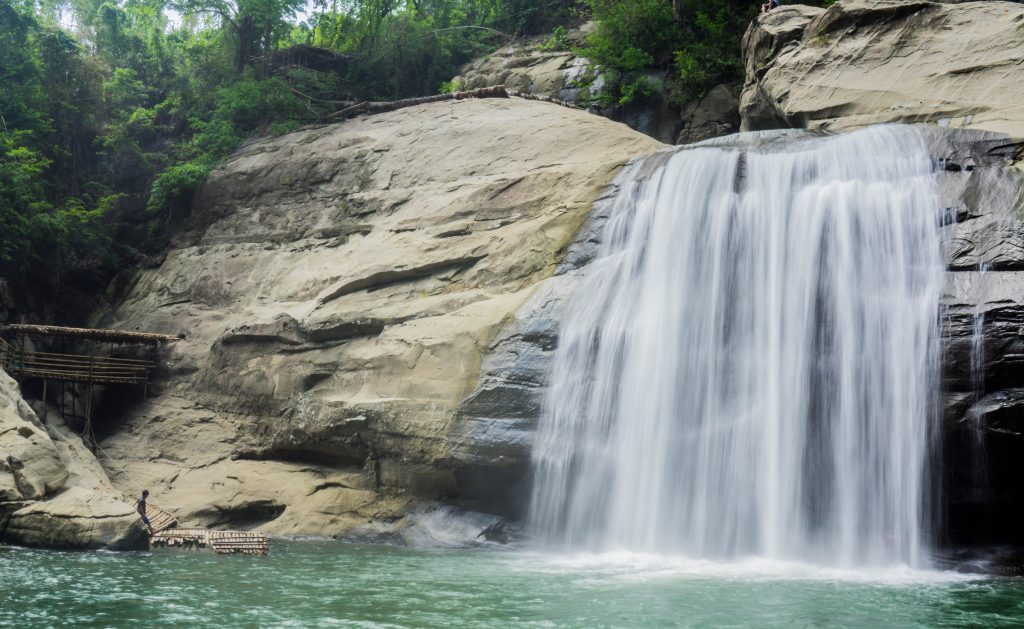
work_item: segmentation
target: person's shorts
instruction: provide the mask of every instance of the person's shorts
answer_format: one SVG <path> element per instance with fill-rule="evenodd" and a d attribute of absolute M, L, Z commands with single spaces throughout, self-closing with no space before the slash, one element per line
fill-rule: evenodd
<path fill-rule="evenodd" d="M 144 515 L 141 516 L 144 523 L 148 526 L 150 526 L 150 520 Z"/>

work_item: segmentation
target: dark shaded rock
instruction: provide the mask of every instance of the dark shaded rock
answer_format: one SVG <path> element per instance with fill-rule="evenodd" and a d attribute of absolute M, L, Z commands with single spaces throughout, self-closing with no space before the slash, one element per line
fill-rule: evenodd
<path fill-rule="evenodd" d="M 616 196 L 626 182 L 650 176 L 670 155 L 667 151 L 663 156 L 645 159 L 628 165 L 600 199 L 595 202 L 589 217 L 570 245 L 554 276 L 541 283 L 489 347 L 481 365 L 481 377 L 475 390 L 460 403 L 448 440 L 455 444 L 446 462 L 454 476 L 457 493 L 450 499 L 467 508 L 495 513 L 517 520 L 525 517 L 531 483 L 531 454 L 537 421 L 540 417 L 550 361 L 557 346 L 561 314 L 598 250 L 603 227 L 611 215 Z"/>
<path fill-rule="evenodd" d="M 318 322 L 311 325 L 307 324 L 306 331 L 310 340 L 314 342 L 322 342 L 342 340 L 351 338 L 380 335 L 385 326 L 385 320 L 372 317 L 354 317 Z"/>
<path fill-rule="evenodd" d="M 972 398 L 958 421 L 944 430 L 941 467 L 946 500 L 946 523 L 944 541 L 954 546 L 1007 543 L 1019 546 L 1024 545 L 1024 501 L 1018 480 L 1024 472 L 1024 458 L 1020 455 L 1024 447 L 1024 389 L 1017 388 L 997 391 L 976 400 Z"/>
<path fill-rule="evenodd" d="M 254 343 L 279 343 L 287 345 L 299 345 L 306 341 L 305 334 L 298 322 L 290 316 L 282 313 L 269 322 L 244 325 L 231 329 L 220 338 L 220 342 L 226 345 L 249 342 Z"/>
<path fill-rule="evenodd" d="M 681 123 L 679 106 L 672 102 L 667 89 L 670 79 L 667 73 L 650 73 L 643 78 L 651 88 L 651 94 L 626 105 L 599 112 L 665 144 L 674 144 L 680 132 Z"/>
<path fill-rule="evenodd" d="M 202 516 L 211 523 L 210 527 L 221 527 L 239 530 L 250 530 L 275 520 L 285 512 L 286 506 L 270 500 L 253 500 L 231 505 L 214 505 L 207 511 L 201 512 Z"/>
<path fill-rule="evenodd" d="M 704 97 L 687 103 L 683 106 L 681 114 L 682 128 L 675 140 L 675 144 L 688 144 L 737 132 L 740 126 L 739 101 L 733 92 L 739 90 L 738 86 L 716 85 Z"/>
<path fill-rule="evenodd" d="M 457 411 L 451 439 L 456 444 L 449 458 L 459 490 L 458 502 L 468 508 L 519 518 L 525 516 L 526 498 L 529 489 L 530 459 L 536 423 L 540 415 L 547 368 L 557 341 L 559 313 L 573 287 L 575 276 L 561 275 L 542 283 L 534 295 L 516 314 L 515 320 L 491 346 L 481 367 L 481 378 L 477 389 L 464 400 Z"/>

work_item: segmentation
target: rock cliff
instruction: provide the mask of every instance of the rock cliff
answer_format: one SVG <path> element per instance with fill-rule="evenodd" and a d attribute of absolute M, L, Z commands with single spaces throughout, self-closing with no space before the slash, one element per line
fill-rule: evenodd
<path fill-rule="evenodd" d="M 6 381 L 0 386 L 0 524 L 4 541 L 71 546 L 127 546 L 142 531 L 120 496 L 149 488 L 156 502 L 192 524 L 260 529 L 269 533 L 440 544 L 507 536 L 497 516 L 461 513 L 449 506 L 518 518 L 529 477 L 529 452 L 563 297 L 573 290 L 591 256 L 619 174 L 633 176 L 627 161 L 664 145 L 601 117 L 532 100 L 490 99 L 424 105 L 250 143 L 214 172 L 196 198 L 191 217 L 166 254 L 119 287 L 119 307 L 96 316 L 97 325 L 182 335 L 162 356 L 155 391 L 145 400 L 108 390 L 95 415 L 106 471 L 63 428 L 42 424 Z M 842 0 L 828 9 L 786 5 L 758 18 L 745 36 L 747 80 L 742 99 L 743 128 L 839 129 L 881 122 L 927 122 L 945 210 L 949 270 L 942 330 L 945 353 L 942 473 L 953 541 L 1024 541 L 1024 492 L 1016 484 L 1024 456 L 1024 175 L 1006 166 L 1018 158 L 1024 121 L 1020 99 L 1024 7 L 1006 2 L 940 3 Z M 466 69 L 463 87 L 504 81 L 512 88 L 572 100 L 571 76 L 581 68 L 570 53 L 540 51 L 538 42 Z M 730 130 L 709 112 L 730 107 L 728 91 L 718 88 L 689 110 L 688 142 Z"/>
<path fill-rule="evenodd" d="M 577 55 L 572 48 L 582 46 L 596 27 L 592 21 L 567 32 L 565 40 L 560 42 L 548 36 L 538 36 L 508 45 L 465 65 L 453 80 L 463 89 L 473 89 L 502 84 L 511 89 L 527 94 L 562 100 L 615 120 L 667 144 L 686 144 L 739 131 L 737 85 L 717 85 L 703 97 L 680 105 L 671 100 L 669 86 L 673 78 L 671 72 L 650 70 L 646 76 L 654 89 L 651 95 L 626 105 L 602 104 L 600 97 L 606 89 L 606 73 L 589 59 Z"/>
<path fill-rule="evenodd" d="M 131 549 L 147 548 L 147 534 L 133 508 L 111 485 L 105 473 L 79 438 L 66 429 L 59 421 L 44 424 L 23 399 L 14 380 L 0 370 L 0 527 L 0 541 L 25 545 L 55 548 L 84 549 L 100 548 Z"/>
<path fill-rule="evenodd" d="M 945 126 L 992 131 L 1024 138 L 1024 107 L 1020 97 L 1024 78 L 1024 4 L 1008 2 L 941 3 L 918 0 L 840 0 L 827 9 L 788 4 L 759 17 L 748 30 L 743 41 L 747 78 L 740 105 L 744 131 L 785 127 L 836 129 L 890 122 L 929 122 Z"/>
<path fill-rule="evenodd" d="M 593 205 L 626 160 L 660 148 L 653 140 L 603 118 L 551 104 L 517 99 L 488 99 L 423 105 L 249 144 L 213 173 L 195 200 L 191 223 L 159 263 L 138 273 L 117 310 L 103 317 L 102 325 L 185 335 L 167 350 L 155 395 L 119 414 L 122 401 L 111 398 L 96 411 L 103 448 L 120 464 L 108 470 L 117 486 L 133 493 L 148 487 L 161 505 L 187 521 L 205 525 L 258 526 L 268 533 L 410 540 L 409 525 L 439 500 L 471 506 L 495 504 L 494 496 L 511 488 L 479 481 L 473 458 L 494 443 L 465 427 L 458 405 L 477 388 L 482 362 L 502 329 L 555 270 Z M 521 483 L 525 459 L 521 449 L 511 455 L 509 484 Z"/>

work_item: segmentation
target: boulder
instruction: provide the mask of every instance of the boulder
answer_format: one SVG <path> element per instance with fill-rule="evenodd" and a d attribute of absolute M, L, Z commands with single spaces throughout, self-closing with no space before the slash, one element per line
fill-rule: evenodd
<path fill-rule="evenodd" d="M 0 541 L 30 546 L 73 549 L 109 548 L 113 549 L 146 548 L 148 544 L 147 534 L 132 506 L 110 484 L 101 467 L 79 438 L 56 420 L 45 425 L 22 398 L 14 380 L 0 370 Z"/>
<path fill-rule="evenodd" d="M 413 107 L 259 141 L 243 147 L 214 172 L 195 199 L 190 223 L 158 267 L 141 270 L 122 303 L 98 324 L 185 334 L 163 356 L 155 395 L 116 418 L 101 445 L 119 465 L 107 468 L 117 487 L 132 495 L 147 487 L 164 508 L 197 525 L 251 527 L 277 534 L 382 539 L 399 533 L 411 508 L 438 500 L 470 506 L 487 503 L 490 486 L 471 482 L 476 462 L 513 471 L 521 487 L 523 449 L 507 467 L 490 440 L 476 439 L 461 419 L 464 398 L 478 399 L 482 364 L 504 329 L 558 267 L 593 205 L 625 162 L 663 145 L 605 118 L 548 103 L 513 98 L 453 101 Z"/>
<path fill-rule="evenodd" d="M 735 86 L 721 84 L 714 87 L 703 97 L 685 104 L 682 109 L 682 129 L 677 136 L 675 144 L 689 144 L 737 132 L 740 126 L 739 103 L 733 92 Z"/>
<path fill-rule="evenodd" d="M 132 506 L 120 499 L 101 490 L 73 487 L 48 500 L 35 502 L 11 514 L 3 537 L 5 541 L 22 545 L 61 549 L 92 549 L 103 548 L 115 550 L 144 549 L 148 547 L 148 532 Z"/>
<path fill-rule="evenodd" d="M 1024 84 L 1024 37 L 1022 31 L 1024 4 L 996 1 L 953 3 L 895 0 L 840 0 L 827 9 L 787 5 L 756 18 L 743 39 L 746 79 L 740 105 L 743 131 L 785 127 L 836 129 L 890 122 L 928 122 L 946 126 L 1000 132 L 1016 138 L 1024 138 L 1024 109 L 1020 103 L 1020 86 Z"/>
<path fill-rule="evenodd" d="M 474 89 L 503 84 L 509 89 L 534 96 L 560 100 L 621 122 L 638 131 L 667 144 L 674 143 L 684 123 L 692 118 L 692 111 L 680 119 L 680 107 L 671 99 L 668 88 L 673 74 L 663 71 L 651 71 L 643 75 L 651 94 L 628 105 L 603 105 L 599 100 L 606 84 L 606 76 L 601 68 L 585 57 L 577 56 L 572 47 L 584 44 L 587 37 L 598 26 L 593 22 L 588 22 L 568 31 L 565 42 L 555 42 L 551 36 L 538 36 L 505 46 L 465 65 L 453 80 L 462 89 Z M 711 99 L 712 108 L 716 108 L 719 100 Z M 699 108 L 699 102 L 692 107 Z"/>
<path fill-rule="evenodd" d="M 592 21 L 569 31 L 564 42 L 557 42 L 547 35 L 538 36 L 508 45 L 468 63 L 460 69 L 460 74 L 453 79 L 460 89 L 467 90 L 499 85 L 527 94 L 562 100 L 580 105 L 587 95 L 596 96 L 596 92 L 583 94 L 580 87 L 584 84 L 591 84 L 599 73 L 587 59 L 576 55 L 571 48 L 583 43 L 596 26 Z"/>
<path fill-rule="evenodd" d="M 21 397 L 14 380 L 0 370 L 0 501 L 37 500 L 62 488 L 68 478 L 68 472 L 60 457 L 52 440 L 29 406 Z"/>

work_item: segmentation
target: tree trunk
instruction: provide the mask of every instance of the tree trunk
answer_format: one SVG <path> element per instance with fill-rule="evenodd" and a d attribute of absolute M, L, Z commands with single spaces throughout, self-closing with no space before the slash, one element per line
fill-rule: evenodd
<path fill-rule="evenodd" d="M 252 45 L 254 37 L 254 22 L 252 16 L 244 16 L 239 19 L 238 24 L 238 54 L 236 64 L 236 70 L 238 74 L 242 73 L 247 65 L 252 54 Z"/>
<path fill-rule="evenodd" d="M 673 0 L 672 4 L 674 12 L 676 25 L 678 29 L 682 30 L 686 21 L 684 13 L 685 9 L 683 0 Z"/>

